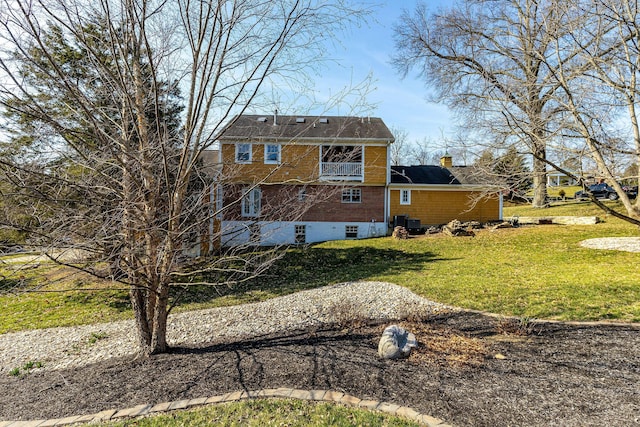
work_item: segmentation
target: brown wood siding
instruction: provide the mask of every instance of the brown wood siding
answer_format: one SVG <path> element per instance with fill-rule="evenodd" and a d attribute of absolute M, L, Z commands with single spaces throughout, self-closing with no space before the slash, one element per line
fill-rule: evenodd
<path fill-rule="evenodd" d="M 411 205 L 400 205 L 400 190 L 390 190 L 390 215 L 391 219 L 396 215 L 407 215 L 411 218 L 420 219 L 422 225 L 435 225 L 444 224 L 452 220 L 469 221 L 474 220 L 482 222 L 500 219 L 500 205 L 498 196 L 487 197 L 476 200 L 480 193 L 469 191 L 440 191 L 411 189 Z"/>
<path fill-rule="evenodd" d="M 388 146 L 365 146 L 365 154 L 364 158 L 365 164 L 365 184 L 382 185 L 386 185 L 387 171 L 387 154 Z"/>
<path fill-rule="evenodd" d="M 293 180 L 300 180 L 306 182 L 317 180 L 319 169 L 318 163 L 319 153 L 317 146 L 287 145 L 281 147 L 281 165 L 264 163 L 264 144 L 252 144 L 252 162 L 248 164 L 236 164 L 235 159 L 235 144 L 226 144 L 222 145 L 223 167 L 224 178 L 239 182 L 255 182 L 263 180 L 268 176 L 267 182 L 272 183 Z"/>
<path fill-rule="evenodd" d="M 264 144 L 255 142 L 252 146 L 252 164 L 235 164 L 235 144 L 222 144 L 223 173 L 225 177 L 236 182 L 255 182 L 263 180 L 268 176 L 266 183 L 281 183 L 290 181 L 317 182 L 319 174 L 320 145 L 282 144 L 281 149 L 281 165 L 264 164 Z M 387 146 L 364 146 L 364 153 L 364 185 L 386 185 Z"/>

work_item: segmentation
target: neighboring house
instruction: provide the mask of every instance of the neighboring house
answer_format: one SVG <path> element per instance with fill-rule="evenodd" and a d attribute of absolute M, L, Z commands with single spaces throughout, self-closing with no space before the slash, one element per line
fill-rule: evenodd
<path fill-rule="evenodd" d="M 217 214 L 209 230 L 219 232 L 221 237 L 206 247 L 228 246 L 248 243 L 262 245 L 309 243 L 332 240 L 353 239 L 388 235 L 394 216 L 405 215 L 426 225 L 445 223 L 453 219 L 486 221 L 499 219 L 501 215 L 501 198 L 495 195 L 484 197 L 487 187 L 459 181 L 447 168 L 439 166 L 390 166 L 389 146 L 395 138 L 380 118 L 342 117 L 282 116 L 274 115 L 243 115 L 236 118 L 218 135 L 220 171 L 212 193 Z"/>
<path fill-rule="evenodd" d="M 547 171 L 547 187 L 568 186 L 573 186 L 578 185 L 578 181 L 572 177 L 568 176 L 562 172 L 554 171 Z"/>
<path fill-rule="evenodd" d="M 251 242 L 264 245 L 291 243 L 305 243 L 386 235 L 388 212 L 385 194 L 388 177 L 388 148 L 395 138 L 380 118 L 285 116 L 244 115 L 237 118 L 221 132 L 218 138 L 221 153 L 223 182 L 219 184 L 216 198 L 224 209 L 219 218 L 223 245 L 230 245 Z"/>
<path fill-rule="evenodd" d="M 468 167 L 452 166 L 451 158 L 447 156 L 441 159 L 441 165 L 411 166 L 391 166 L 391 181 L 388 188 L 388 193 L 391 217 L 394 224 L 406 226 L 411 229 L 419 229 L 428 226 L 445 224 L 452 220 L 489 222 L 502 219 L 502 198 L 500 193 L 486 184 L 478 183 L 472 179 L 473 175 Z M 406 223 L 407 218 L 410 222 Z"/>

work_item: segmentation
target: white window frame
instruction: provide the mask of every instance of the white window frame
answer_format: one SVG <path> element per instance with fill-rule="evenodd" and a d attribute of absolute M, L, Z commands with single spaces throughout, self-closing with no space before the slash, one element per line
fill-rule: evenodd
<path fill-rule="evenodd" d="M 354 239 L 358 238 L 358 225 L 346 225 L 345 228 L 345 239 Z"/>
<path fill-rule="evenodd" d="M 411 205 L 411 190 L 405 189 L 401 189 L 400 192 L 400 205 Z"/>
<path fill-rule="evenodd" d="M 302 224 L 296 224 L 298 225 L 294 225 L 294 239 L 296 244 L 302 244 L 306 243 L 306 225 Z"/>
<path fill-rule="evenodd" d="M 349 188 L 342 190 L 341 201 L 343 203 L 362 203 L 362 192 L 360 188 Z"/>
<path fill-rule="evenodd" d="M 242 213 L 242 217 L 257 217 L 260 215 L 261 207 L 261 199 L 262 195 L 260 187 L 255 187 L 246 191 L 242 198 L 241 207 Z"/>
<path fill-rule="evenodd" d="M 216 185 L 215 186 L 215 203 L 216 201 L 215 208 L 218 213 L 218 216 L 221 218 L 224 205 L 224 190 L 223 185 L 219 184 L 218 184 Z"/>
<path fill-rule="evenodd" d="M 280 164 L 281 162 L 281 145 L 279 144 L 264 144 L 264 163 L 267 164 Z M 276 159 L 269 159 L 270 155 L 271 154 L 276 154 Z M 275 152 L 269 151 L 270 146 L 271 148 L 275 147 L 276 151 Z"/>
<path fill-rule="evenodd" d="M 236 143 L 235 146 L 235 159 L 236 163 L 243 164 L 250 164 L 252 161 L 252 143 Z M 241 154 L 243 158 L 246 153 L 246 159 L 242 158 L 241 160 Z M 245 150 L 240 148 L 247 148 Z"/>
<path fill-rule="evenodd" d="M 308 196 L 306 188 L 300 188 L 298 192 L 298 201 L 303 202 L 307 200 Z"/>

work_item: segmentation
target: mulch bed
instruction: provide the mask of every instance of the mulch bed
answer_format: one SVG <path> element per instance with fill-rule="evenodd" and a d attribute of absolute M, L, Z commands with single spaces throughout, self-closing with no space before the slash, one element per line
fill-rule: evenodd
<path fill-rule="evenodd" d="M 222 394 L 230 391 L 285 387 L 305 389 L 328 389 L 346 392 L 361 398 L 374 399 L 405 405 L 458 426 L 487 426 L 506 425 L 529 426 L 623 426 L 640 425 L 640 327 L 636 325 L 574 325 L 562 323 L 524 324 L 470 312 L 458 312 L 425 321 L 417 319 L 401 323 L 416 334 L 421 347 L 408 360 L 384 361 L 377 357 L 377 341 L 385 325 L 352 325 L 319 330 L 296 331 L 286 335 L 269 336 L 240 343 L 214 343 L 200 348 L 177 348 L 170 353 L 142 360 L 120 360 L 67 370 L 34 372 L 21 377 L 0 375 L 0 420 L 26 420 L 88 414 L 105 410 Z"/>

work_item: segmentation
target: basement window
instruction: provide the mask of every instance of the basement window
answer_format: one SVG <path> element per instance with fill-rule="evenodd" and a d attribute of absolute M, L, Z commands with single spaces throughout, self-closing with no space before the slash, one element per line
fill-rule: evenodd
<path fill-rule="evenodd" d="M 357 238 L 358 236 L 358 226 L 356 225 L 348 225 L 346 226 L 345 227 L 345 237 L 346 239 L 350 239 Z"/>
<path fill-rule="evenodd" d="M 298 244 L 302 244 L 306 243 L 306 225 L 295 225 L 295 243 Z"/>

